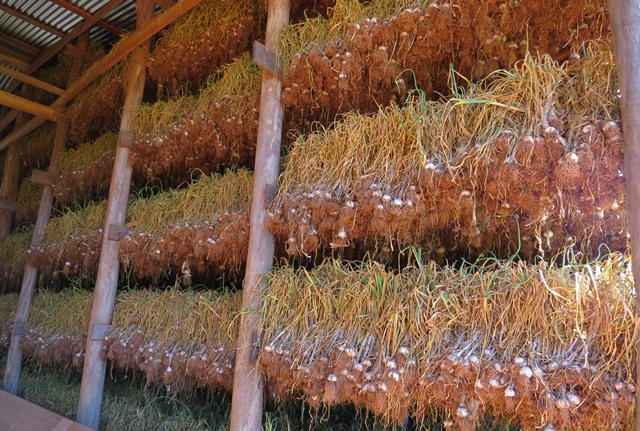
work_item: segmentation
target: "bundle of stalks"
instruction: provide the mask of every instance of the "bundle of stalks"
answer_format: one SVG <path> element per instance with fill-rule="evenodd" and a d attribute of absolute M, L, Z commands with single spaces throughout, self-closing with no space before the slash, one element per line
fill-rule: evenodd
<path fill-rule="evenodd" d="M 170 393 L 181 392 L 198 387 L 221 387 L 231 391 L 233 384 L 233 372 L 238 328 L 236 318 L 241 302 L 241 295 L 226 291 L 218 292 L 208 291 L 196 292 L 172 288 L 164 291 L 148 290 L 131 290 L 121 294 L 115 309 L 114 324 L 116 328 L 108 338 L 105 347 L 106 357 L 122 368 L 140 370 L 146 374 L 147 383 L 162 382 Z"/>
<path fill-rule="evenodd" d="M 35 129 L 17 142 L 20 154 L 20 158 L 23 168 L 23 172 L 29 173 L 33 169 L 46 169 L 49 165 L 55 132 L 55 123 L 47 122 Z"/>
<path fill-rule="evenodd" d="M 248 212 L 252 183 L 252 173 L 242 168 L 237 171 L 201 177 L 188 188 L 159 193 L 149 198 L 132 200 L 128 213 L 128 235 L 121 240 L 120 259 L 124 270 L 139 279 L 157 279 L 162 276 L 179 277 L 188 285 L 193 275 L 206 279 L 221 272 L 238 273 L 246 259 L 249 229 Z M 52 220 L 47 229 L 41 246 L 29 250 L 28 258 L 47 278 L 61 275 L 91 278 L 96 273 L 102 241 L 106 202 L 96 204 L 92 202 L 84 210 L 70 211 Z"/>
<path fill-rule="evenodd" d="M 104 224 L 106 213 L 106 200 L 100 203 L 90 202 L 86 207 L 76 210 L 69 208 L 59 216 L 52 219 L 48 225 L 40 245 L 27 251 L 26 259 L 37 268 L 45 278 L 55 280 L 64 279 L 69 276 L 91 279 L 96 272 L 102 240 L 102 228 Z"/>
<path fill-rule="evenodd" d="M 86 330 L 88 326 L 92 301 L 92 292 L 76 288 L 69 288 L 58 292 L 42 289 L 35 295 L 29 312 L 28 329 L 21 339 L 21 346 L 25 355 L 31 356 L 42 364 L 59 366 L 65 368 L 72 366 L 81 367 L 83 360 L 82 352 L 86 342 Z"/>
<path fill-rule="evenodd" d="M 59 177 L 54 185 L 55 198 L 58 204 L 68 206 L 75 202 L 85 203 L 105 196 L 108 190 L 114 160 L 118 134 L 113 132 L 108 132 L 92 142 L 85 143 L 76 148 L 65 151 L 61 159 Z"/>
<path fill-rule="evenodd" d="M 145 200 L 133 201 L 129 213 L 129 234 L 121 243 L 121 260 L 125 268 L 131 268 L 135 276 L 142 279 L 157 278 L 162 275 L 179 274 L 186 283 L 190 282 L 192 276 L 208 277 L 222 273 L 239 273 L 246 259 L 248 246 L 249 224 L 248 211 L 253 179 L 251 171 L 240 169 L 234 172 L 201 177 L 188 188 L 160 194 Z"/>
<path fill-rule="evenodd" d="M 512 71 L 499 71 L 475 85 L 467 81 L 465 91 L 455 84 L 461 76 L 452 76 L 453 97 L 434 103 L 414 96 L 403 109 L 394 104 L 369 117 L 351 112 L 331 129 L 300 138 L 292 148 L 280 179 L 280 188 L 271 208 L 270 228 L 293 255 L 313 252 L 324 247 L 342 248 L 355 241 L 384 239 L 388 243 L 404 245 L 431 243 L 434 259 L 462 255 L 473 256 L 489 250 L 505 257 L 519 252 L 522 257 L 553 256 L 569 245 L 589 256 L 597 256 L 602 243 L 617 251 L 626 249 L 626 226 L 622 136 L 619 124 L 617 89 L 612 53 L 604 43 L 594 43 L 585 49 L 585 59 L 558 64 L 548 56 L 524 58 Z"/>
<path fill-rule="evenodd" d="M 233 370 L 237 332 L 237 316 L 241 301 L 241 295 L 225 291 L 219 292 L 207 291 L 195 292 L 174 287 L 166 290 L 146 289 L 133 289 L 119 293 L 114 310 L 113 329 L 106 339 L 103 348 L 103 354 L 115 367 L 140 371 L 146 375 L 148 384 L 161 382 L 170 393 L 182 392 L 199 387 L 220 387 L 231 390 L 233 382 Z M 71 366 L 81 367 L 84 359 L 84 348 L 92 295 L 90 291 L 75 289 L 66 289 L 60 292 L 39 291 L 35 296 L 29 321 L 29 330 L 24 336 L 23 346 L 25 353 L 32 356 L 39 362 L 66 367 Z"/>
<path fill-rule="evenodd" d="M 269 380 L 272 392 L 285 398 L 293 391 L 302 392 L 313 406 L 351 402 L 399 424 L 411 413 L 420 419 L 436 411 L 450 416 L 460 430 L 472 430 L 485 412 L 520 424 L 524 429 L 627 429 L 632 420 L 631 409 L 636 388 L 633 380 L 637 328 L 634 322 L 632 277 L 628 260 L 622 255 L 584 265 L 567 262 L 561 267 L 492 260 L 464 265 L 459 269 L 421 263 L 418 254 L 417 263 L 396 273 L 386 271 L 382 265 L 372 262 L 356 264 L 328 261 L 310 271 L 285 266 L 269 275 L 261 316 L 262 350 L 258 361 Z"/>
<path fill-rule="evenodd" d="M 403 99 L 411 88 L 421 88 L 429 95 L 447 90 L 447 72 L 451 64 L 461 73 L 474 79 L 481 79 L 497 69 L 509 68 L 528 51 L 546 53 L 558 60 L 567 59 L 570 45 L 602 36 L 607 32 L 606 6 L 602 1 L 593 0 L 548 4 L 533 0 L 510 2 L 477 0 L 461 2 L 404 0 L 360 2 L 356 0 L 338 0 L 330 18 L 318 17 L 285 28 L 279 36 L 285 65 L 289 65 L 284 81 L 283 101 L 286 107 L 297 109 L 312 107 L 312 117 L 332 120 L 336 114 L 352 109 L 372 111 L 392 100 Z"/>
<path fill-rule="evenodd" d="M 10 341 L 16 309 L 17 309 L 18 298 L 18 294 L 14 293 L 5 293 L 0 296 L 0 352 L 4 352 L 8 348 Z"/>
<path fill-rule="evenodd" d="M 231 60 L 239 53 L 245 50 L 250 40 L 257 37 L 258 27 L 263 15 L 262 9 L 254 2 L 247 0 L 227 0 L 221 1 L 206 0 L 168 29 L 164 31 L 151 55 L 152 65 L 149 69 L 149 77 L 160 85 L 166 87 L 171 95 L 186 88 L 194 92 L 223 64 Z"/>
<path fill-rule="evenodd" d="M 128 77 L 127 73 L 129 61 L 127 57 L 118 63 L 100 78 L 79 94 L 68 108 L 68 115 L 71 119 L 70 139 L 77 144 L 89 141 L 111 130 L 117 129 L 119 124 L 121 111 L 124 101 L 124 91 Z"/>
<path fill-rule="evenodd" d="M 187 95 L 148 105 L 142 105 L 136 112 L 133 125 L 136 136 L 131 155 L 135 167 L 149 179 L 160 178 L 165 184 L 176 185 L 193 177 L 194 171 L 206 174 L 218 171 L 222 168 L 240 164 L 248 164 L 254 156 L 257 131 L 260 76 L 258 69 L 252 62 L 248 52 L 221 69 L 222 78 L 210 81 L 196 96 Z"/>
<path fill-rule="evenodd" d="M 26 261 L 25 254 L 29 247 L 33 232 L 33 227 L 20 229 L 0 239 L 0 292 L 4 293 L 12 291 L 19 291 Z"/>
<path fill-rule="evenodd" d="M 16 197 L 16 211 L 14 215 L 14 224 L 19 225 L 24 223 L 35 224 L 37 217 L 38 210 L 42 194 L 42 186 L 31 181 L 29 177 L 24 177 L 20 183 Z"/>

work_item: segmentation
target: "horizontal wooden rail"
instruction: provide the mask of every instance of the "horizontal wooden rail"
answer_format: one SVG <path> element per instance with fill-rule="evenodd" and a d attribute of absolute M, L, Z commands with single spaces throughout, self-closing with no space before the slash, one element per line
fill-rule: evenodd
<path fill-rule="evenodd" d="M 54 107 L 45 105 L 32 101 L 2 90 L 0 90 L 0 105 L 4 105 L 25 112 L 54 121 L 60 121 L 63 117 L 61 110 Z"/>
<path fill-rule="evenodd" d="M 4 74 L 11 77 L 28 84 L 59 96 L 64 94 L 64 90 L 48 83 L 40 80 L 16 70 L 0 65 L 0 73 Z"/>

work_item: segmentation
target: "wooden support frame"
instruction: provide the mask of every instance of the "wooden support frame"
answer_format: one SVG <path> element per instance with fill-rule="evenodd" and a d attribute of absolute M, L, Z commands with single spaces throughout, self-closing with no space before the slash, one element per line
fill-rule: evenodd
<path fill-rule="evenodd" d="M 65 49 L 68 54 L 75 58 L 81 59 L 86 63 L 90 64 L 95 62 L 99 60 L 99 57 L 85 50 L 82 50 L 73 45 L 68 44 Z"/>
<path fill-rule="evenodd" d="M 42 50 L 3 31 L 0 31 L 0 38 L 10 45 L 16 48 L 20 49 L 29 53 L 32 55 L 37 55 L 42 52 Z"/>
<path fill-rule="evenodd" d="M 253 44 L 252 58 L 254 63 L 258 65 L 264 72 L 270 73 L 276 76 L 281 80 L 283 76 L 283 68 L 281 60 L 274 52 L 266 48 L 267 47 L 258 41 L 254 41 Z"/>
<path fill-rule="evenodd" d="M 170 9 L 153 18 L 141 28 L 132 33 L 126 40 L 119 44 L 107 55 L 96 63 L 90 70 L 77 80 L 73 84 L 64 94 L 51 105 L 52 107 L 66 104 L 70 100 L 97 78 L 106 72 L 117 63 L 130 53 L 137 47 L 144 43 L 155 34 L 182 16 L 187 12 L 199 4 L 203 0 L 182 0 Z M 0 141 L 0 151 L 27 134 L 45 121 L 41 118 L 34 118 L 19 129 L 14 131 L 9 135 Z"/>
<path fill-rule="evenodd" d="M 638 77 L 640 73 L 640 52 L 638 45 L 640 38 L 640 0 L 608 0 L 608 7 L 616 54 L 616 59 L 621 95 L 622 124 L 624 131 L 625 146 L 624 151 L 624 165 L 630 168 L 624 170 L 626 184 L 627 217 L 630 236 L 632 270 L 634 277 L 636 297 L 640 299 L 640 172 L 637 168 L 640 164 L 640 81 Z M 640 391 L 637 391 L 635 397 L 635 431 L 640 431 Z M 636 346 L 636 384 L 640 384 L 640 342 Z M 640 311 L 636 308 L 635 312 L 636 320 L 640 319 Z"/>
<path fill-rule="evenodd" d="M 9 202 L 9 206 L 5 205 L 5 211 L 0 211 L 0 238 L 4 237 L 10 233 L 12 228 L 16 206 L 17 194 L 19 188 L 21 165 L 21 153 L 16 143 L 8 148 L 2 175 L 2 182 L 0 185 L 0 199 Z M 25 116 L 21 113 L 16 120 L 17 127 L 22 124 Z"/>
<path fill-rule="evenodd" d="M 30 58 L 15 52 L 0 45 L 0 61 L 8 64 L 18 68 L 21 70 L 26 70 L 29 66 L 30 62 Z"/>
<path fill-rule="evenodd" d="M 1 210 L 13 213 L 16 211 L 16 202 L 14 201 L 9 200 L 1 198 L 0 199 L 0 210 Z"/>
<path fill-rule="evenodd" d="M 5 105 L 23 112 L 26 112 L 50 120 L 58 122 L 64 118 L 63 112 L 61 110 L 54 107 L 41 104 L 21 97 L 3 90 L 0 90 L 0 105 Z"/>
<path fill-rule="evenodd" d="M 0 73 L 9 76 L 18 80 L 22 82 L 44 90 L 48 92 L 53 94 L 60 95 L 64 94 L 64 90 L 60 88 L 50 84 L 16 70 L 0 65 Z"/>
<path fill-rule="evenodd" d="M 77 422 L 98 430 L 103 398 L 103 393 L 107 362 L 101 355 L 105 332 L 100 328 L 107 328 L 111 323 L 115 304 L 120 265 L 119 258 L 120 245 L 119 241 L 125 232 L 125 220 L 133 170 L 129 157 L 131 142 L 122 142 L 132 139 L 131 124 L 134 111 L 141 102 L 146 78 L 146 68 L 140 58 L 142 50 L 149 51 L 150 41 L 148 36 L 140 48 L 134 54 L 128 71 L 129 75 L 121 121 L 118 141 L 110 184 L 105 224 L 89 324 L 85 355 L 77 414 Z M 153 4 L 148 0 L 136 0 L 138 30 L 146 28 L 147 24 L 153 21 Z"/>
<path fill-rule="evenodd" d="M 263 405 L 264 377 L 256 365 L 259 350 L 258 339 L 259 310 L 261 305 L 260 295 L 256 294 L 264 289 L 264 285 L 260 283 L 260 277 L 271 269 L 274 259 L 275 239 L 266 226 L 267 215 L 266 198 L 267 190 L 275 190 L 278 177 L 283 118 L 282 93 L 282 82 L 272 73 L 263 73 L 253 187 L 251 203 L 249 245 L 243 292 L 242 309 L 236 355 L 230 426 L 230 431 L 259 430 L 261 425 Z M 290 9 L 290 0 L 269 0 L 265 45 L 267 49 L 275 52 L 277 48 L 277 35 L 284 26 L 288 24 Z"/>
<path fill-rule="evenodd" d="M 31 182 L 45 186 L 53 186 L 54 182 L 57 177 L 56 175 L 50 172 L 44 171 L 37 169 L 32 170 Z"/>
<path fill-rule="evenodd" d="M 10 394 L 17 394 L 21 372 L 22 357 L 21 334 L 15 333 L 11 338 L 7 359 L 3 389 Z M 27 321 L 38 277 L 38 269 L 29 262 L 25 266 L 19 298 L 14 320 L 15 325 Z M 51 186 L 45 185 L 43 189 L 36 222 L 30 244 L 32 248 L 40 244 L 51 216 L 54 193 Z M 52 175 L 58 175 L 60 161 L 65 148 L 70 128 L 69 120 L 58 122 L 48 172 Z M 82 64 L 79 60 L 75 60 L 70 72 L 67 86 L 79 74 Z M 86 46 L 89 38 L 80 38 L 79 44 Z M 40 120 L 37 116 L 34 120 Z"/>

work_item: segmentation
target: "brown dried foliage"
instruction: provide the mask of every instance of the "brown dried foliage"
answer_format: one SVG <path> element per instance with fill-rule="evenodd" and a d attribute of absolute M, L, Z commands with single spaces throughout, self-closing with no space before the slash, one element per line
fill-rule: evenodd
<path fill-rule="evenodd" d="M 327 247 L 342 248 L 357 240 L 383 240 L 405 245 L 431 243 L 434 258 L 441 262 L 458 254 L 473 256 L 488 250 L 507 257 L 518 251 L 522 257 L 553 256 L 570 245 L 589 256 L 598 256 L 602 243 L 612 250 L 624 251 L 626 247 L 625 183 L 623 175 L 623 141 L 619 125 L 611 121 L 596 121 L 578 130 L 575 148 L 566 149 L 556 129 L 549 127 L 541 137 L 523 137 L 516 147 L 515 158 L 507 154 L 509 135 L 502 134 L 491 147 L 492 156 L 480 163 L 475 171 L 469 171 L 455 179 L 443 169 L 436 168 L 415 174 L 412 181 L 401 191 L 387 190 L 385 184 L 378 184 L 373 178 L 363 179 L 351 200 L 328 193 L 318 192 L 287 197 L 282 206 L 273 210 L 268 222 L 269 229 L 285 244 L 290 255 L 308 254 Z"/>

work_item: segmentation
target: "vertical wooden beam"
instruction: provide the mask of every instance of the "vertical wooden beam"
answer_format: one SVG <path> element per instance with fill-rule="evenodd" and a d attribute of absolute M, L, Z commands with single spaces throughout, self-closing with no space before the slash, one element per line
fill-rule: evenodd
<path fill-rule="evenodd" d="M 258 352 L 258 313 L 261 303 L 256 294 L 264 288 L 260 281 L 260 277 L 272 268 L 275 243 L 273 235 L 266 229 L 267 208 L 274 196 L 277 184 L 282 133 L 283 107 L 281 102 L 282 84 L 278 77 L 267 70 L 263 68 L 259 122 L 250 218 L 250 232 L 247 265 L 244 282 L 242 310 L 236 356 L 230 427 L 230 431 L 260 431 L 263 407 L 264 376 L 256 367 Z M 267 49 L 277 54 L 277 34 L 289 22 L 290 0 L 269 0 L 265 45 Z"/>
<path fill-rule="evenodd" d="M 11 338 L 4 378 L 3 390 L 16 396 L 18 389 L 21 371 L 22 357 L 22 352 L 20 344 L 21 337 L 25 330 L 38 276 L 38 269 L 29 262 L 25 267 L 18 304 L 15 316 L 13 333 Z M 36 222 L 31 242 L 31 247 L 36 247 L 41 241 L 50 219 L 54 197 L 52 185 L 46 185 L 43 189 Z M 50 164 L 47 171 L 57 176 L 59 169 L 60 161 L 65 148 L 70 128 L 69 119 L 61 121 L 57 124 Z M 70 72 L 67 87 L 75 79 L 80 72 L 82 65 L 81 60 L 75 60 Z M 85 38 L 80 43 L 87 43 L 89 39 Z"/>
<path fill-rule="evenodd" d="M 625 142 L 624 157 L 626 188 L 627 216 L 630 238 L 632 261 L 636 297 L 640 299 L 640 169 L 640 107 L 640 56 L 640 0 L 608 0 L 608 6 L 613 36 L 621 95 L 622 124 Z M 640 391 L 636 391 L 635 409 L 635 430 L 640 431 Z M 640 344 L 636 344 L 636 384 L 640 384 Z M 636 307 L 636 319 L 640 318 L 639 311 Z"/>
<path fill-rule="evenodd" d="M 146 77 L 146 69 L 144 65 L 144 58 L 151 46 L 148 39 L 133 54 L 129 71 L 128 85 L 121 120 L 118 142 L 110 185 L 103 239 L 87 337 L 85 356 L 77 415 L 77 422 L 97 430 L 99 424 L 106 370 L 106 360 L 100 357 L 106 332 L 111 325 L 116 296 L 119 273 L 119 241 L 109 234 L 112 226 L 124 225 L 131 183 L 133 167 L 129 160 L 129 154 L 133 139 L 131 128 L 132 114 L 141 101 Z M 140 29 L 153 15 L 153 6 L 149 0 L 137 0 L 137 28 Z"/>
<path fill-rule="evenodd" d="M 9 146 L 4 166 L 2 182 L 0 186 L 0 199 L 14 202 L 16 201 L 20 178 L 20 153 L 17 144 L 15 143 Z M 0 211 L 0 238 L 3 238 L 11 232 L 15 212 L 2 209 Z M 15 125 L 18 127 L 24 122 L 24 116 L 22 113 L 17 117 Z"/>

